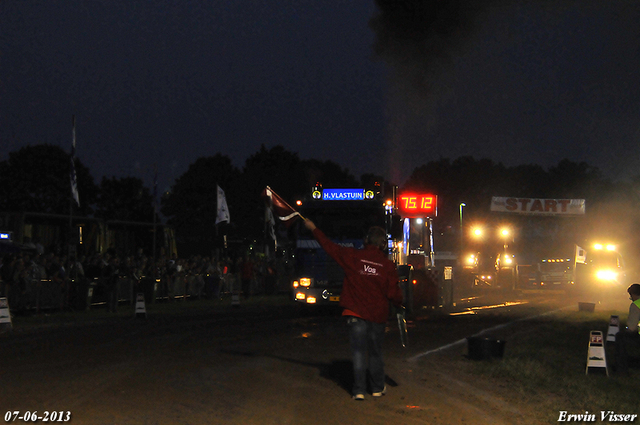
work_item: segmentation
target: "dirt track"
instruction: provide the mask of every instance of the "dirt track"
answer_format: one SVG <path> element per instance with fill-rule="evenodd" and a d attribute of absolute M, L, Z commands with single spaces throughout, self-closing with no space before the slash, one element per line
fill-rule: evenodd
<path fill-rule="evenodd" d="M 391 325 L 384 345 L 389 392 L 385 397 L 356 402 L 349 398 L 351 368 L 346 329 L 341 318 L 333 315 L 298 318 L 288 309 L 244 306 L 239 309 L 217 306 L 214 314 L 206 304 L 193 304 L 198 307 L 188 314 L 161 313 L 150 305 L 148 319 L 136 319 L 129 314 L 103 317 L 89 324 L 81 323 L 21 329 L 17 324 L 13 332 L 0 335 L 0 414 L 10 411 L 70 411 L 75 424 L 388 424 L 392 423 L 419 424 L 536 424 L 540 417 L 534 406 L 523 405 L 509 396 L 509 389 L 473 374 L 471 361 L 465 358 L 466 345 L 458 344 L 434 354 L 417 358 L 420 353 L 455 341 L 483 328 L 505 321 L 495 314 L 486 320 L 473 320 L 461 316 L 441 324 L 431 321 L 415 322 L 410 329 L 411 341 L 407 349 L 400 346 L 396 329 Z"/>

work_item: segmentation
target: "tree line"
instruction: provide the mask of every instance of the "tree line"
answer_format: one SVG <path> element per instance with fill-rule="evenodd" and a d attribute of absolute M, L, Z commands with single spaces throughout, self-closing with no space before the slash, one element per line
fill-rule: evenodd
<path fill-rule="evenodd" d="M 219 153 L 212 156 L 198 158 L 174 183 L 169 191 L 158 195 L 159 209 L 168 225 L 174 228 L 180 245 L 208 253 L 219 236 L 220 225 L 216 228 L 215 220 L 217 207 L 216 185 L 225 191 L 231 219 L 224 231 L 230 238 L 238 240 L 259 240 L 264 235 L 264 205 L 259 193 L 268 185 L 291 203 L 309 193 L 316 182 L 322 182 L 325 187 L 367 187 L 376 182 L 384 182 L 388 186 L 399 182 L 386 182 L 383 175 L 365 174 L 358 178 L 335 162 L 299 158 L 298 154 L 279 146 L 268 148 L 263 145 L 257 152 L 249 157 L 242 168 L 235 167 L 228 156 Z M 490 220 L 489 204 L 492 196 L 586 199 L 588 216 L 581 225 L 595 228 L 602 232 L 626 237 L 637 230 L 640 178 L 624 182 L 615 182 L 604 177 L 598 168 L 582 162 L 578 163 L 566 159 L 547 169 L 539 165 L 529 164 L 508 167 L 490 160 L 461 157 L 453 160 L 444 158 L 428 162 L 414 169 L 408 180 L 401 185 L 401 189 L 420 190 L 438 195 L 438 216 L 434 221 L 438 235 L 458 229 L 459 203 L 465 203 L 465 220 Z M 20 211 L 64 215 L 70 212 L 69 154 L 59 147 L 46 144 L 25 147 L 9 154 L 7 160 L 0 162 L 0 212 Z M 77 158 L 75 164 L 81 201 L 80 206 L 73 205 L 75 215 L 122 221 L 152 222 L 155 210 L 154 188 L 146 187 L 141 179 L 134 177 L 104 177 L 97 185 L 89 169 Z"/>

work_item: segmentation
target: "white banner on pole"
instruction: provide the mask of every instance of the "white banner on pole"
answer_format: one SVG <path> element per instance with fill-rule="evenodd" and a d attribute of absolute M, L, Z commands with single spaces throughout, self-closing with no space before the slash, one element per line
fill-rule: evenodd
<path fill-rule="evenodd" d="M 230 217 L 226 199 L 224 191 L 217 185 L 217 215 L 215 224 L 225 221 L 228 223 L 230 222 Z"/>

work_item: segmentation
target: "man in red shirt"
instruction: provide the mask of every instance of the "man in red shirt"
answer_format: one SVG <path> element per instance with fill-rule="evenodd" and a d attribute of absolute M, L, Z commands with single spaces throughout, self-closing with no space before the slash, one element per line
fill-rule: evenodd
<path fill-rule="evenodd" d="M 389 302 L 401 308 L 403 299 L 399 285 L 395 264 L 388 259 L 387 235 L 383 228 L 377 226 L 370 228 L 366 236 L 364 250 L 341 246 L 333 242 L 310 220 L 304 220 L 305 227 L 310 230 L 323 249 L 343 268 L 345 276 L 339 304 L 343 307 L 343 316 L 347 316 L 350 333 L 350 344 L 352 350 L 354 373 L 353 399 L 364 400 L 368 369 L 371 389 L 373 397 L 380 397 L 386 393 L 384 366 L 382 355 L 382 343 L 384 336 L 385 326 L 389 316 Z"/>

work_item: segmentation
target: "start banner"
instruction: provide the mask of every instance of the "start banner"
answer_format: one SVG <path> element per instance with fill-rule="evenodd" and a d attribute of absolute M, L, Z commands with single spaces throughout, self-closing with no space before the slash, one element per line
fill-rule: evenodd
<path fill-rule="evenodd" d="M 551 199 L 504 197 L 492 197 L 491 206 L 490 210 L 494 212 L 500 212 L 535 215 L 585 215 L 585 199 Z"/>

